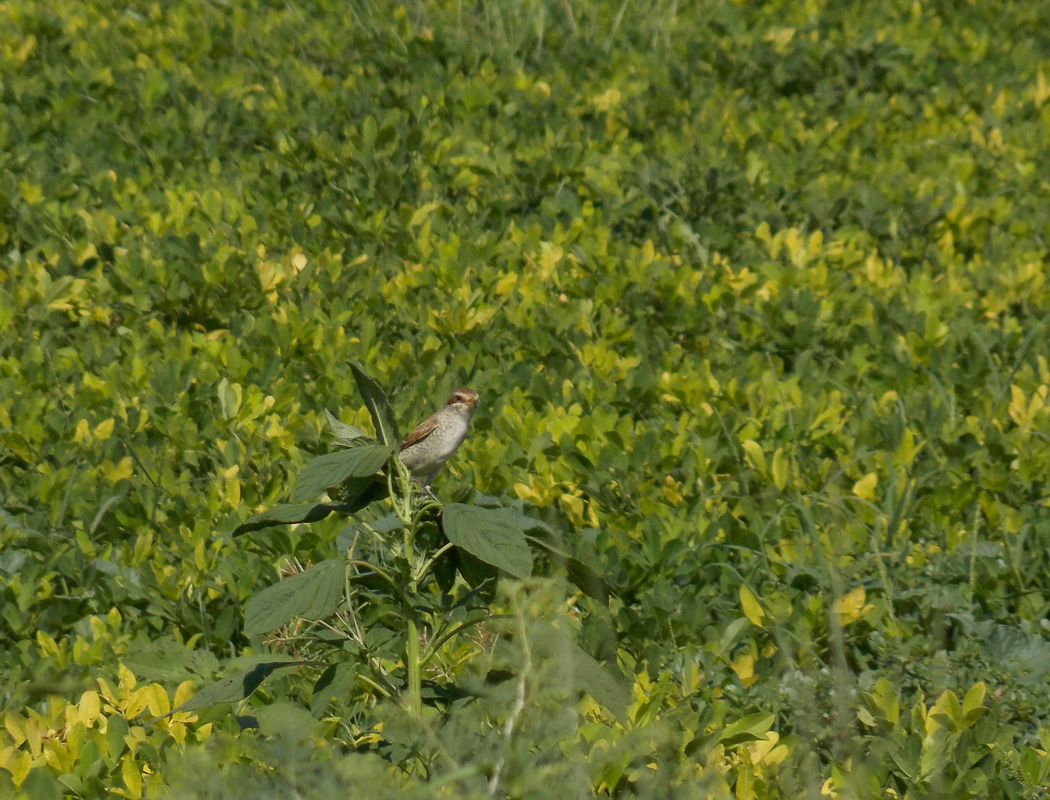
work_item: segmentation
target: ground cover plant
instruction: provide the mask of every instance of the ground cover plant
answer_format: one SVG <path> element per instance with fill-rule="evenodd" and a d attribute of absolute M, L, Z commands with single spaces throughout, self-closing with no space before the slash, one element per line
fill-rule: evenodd
<path fill-rule="evenodd" d="M 380 797 L 626 797 L 1045 798 L 1050 774 L 1050 509 L 1050 287 L 1045 276 L 1050 216 L 1050 12 L 1044 4 L 737 2 L 317 2 L 131 3 L 15 0 L 0 5 L 0 797 L 328 797 L 339 790 Z M 234 536 L 288 503 L 351 505 L 350 485 L 324 480 L 308 498 L 303 475 L 353 428 L 389 447 L 348 360 L 381 388 L 402 431 L 463 384 L 482 395 L 470 436 L 435 484 L 442 508 L 419 509 L 419 542 L 382 523 L 400 496 Z M 451 541 L 435 517 L 500 509 L 527 540 L 530 568 L 463 557 L 410 594 L 352 560 L 409 577 Z M 330 593 L 305 603 L 302 575 L 322 576 Z"/>

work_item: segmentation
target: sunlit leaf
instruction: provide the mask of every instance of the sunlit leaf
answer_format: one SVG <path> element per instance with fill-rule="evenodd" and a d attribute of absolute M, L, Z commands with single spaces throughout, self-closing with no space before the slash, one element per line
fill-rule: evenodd
<path fill-rule="evenodd" d="M 326 490 L 338 486 L 349 478 L 366 477 L 377 473 L 393 451 L 390 446 L 375 444 L 340 450 L 317 457 L 308 462 L 297 476 L 292 499 L 296 503 L 315 496 Z"/>
<path fill-rule="evenodd" d="M 259 592 L 250 599 L 245 608 L 245 634 L 250 636 L 275 630 L 297 618 L 310 619 L 320 619 L 328 616 L 337 608 L 343 597 L 345 564 L 342 560 L 332 559 L 316 564 L 302 572 L 294 574 Z"/>
<path fill-rule="evenodd" d="M 394 413 L 385 393 L 376 381 L 369 376 L 360 365 L 355 362 L 348 362 L 356 381 L 359 390 L 372 418 L 378 438 L 381 443 L 390 447 L 394 447 L 400 444 L 400 438 Z"/>
<path fill-rule="evenodd" d="M 312 662 L 307 661 L 275 660 L 260 663 L 243 672 L 203 686 L 190 700 L 172 710 L 169 714 L 199 710 L 219 703 L 234 703 L 249 697 L 269 675 L 278 670 L 295 668 Z"/>
<path fill-rule="evenodd" d="M 256 530 L 277 525 L 314 522 L 323 519 L 333 512 L 340 509 L 340 505 L 327 503 L 295 503 L 278 505 L 251 517 L 236 527 L 233 532 L 234 537 Z"/>
<path fill-rule="evenodd" d="M 739 596 L 742 608 L 745 615 L 752 625 L 758 626 L 762 626 L 765 614 L 757 598 L 749 587 L 742 584 L 739 588 Z"/>
<path fill-rule="evenodd" d="M 444 531 L 449 541 L 488 564 L 495 566 L 516 577 L 528 577 L 532 570 L 532 556 L 522 529 L 507 515 L 496 509 L 489 509 L 455 503 L 444 505 L 442 517 Z"/>

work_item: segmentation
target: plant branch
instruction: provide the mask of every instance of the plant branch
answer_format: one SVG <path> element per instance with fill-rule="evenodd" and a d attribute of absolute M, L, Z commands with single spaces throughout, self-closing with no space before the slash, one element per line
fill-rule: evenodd
<path fill-rule="evenodd" d="M 454 547 L 451 542 L 447 542 L 420 566 L 415 575 L 415 581 L 418 583 L 429 571 L 438 558 Z"/>
<path fill-rule="evenodd" d="M 518 623 L 518 634 L 521 642 L 523 661 L 517 684 L 515 699 L 501 732 L 503 740 L 503 751 L 495 765 L 489 784 L 489 795 L 494 798 L 499 794 L 501 781 L 508 753 L 520 718 L 525 706 L 527 691 L 527 679 L 532 666 L 532 660 L 524 618 L 515 595 L 512 601 L 514 613 Z"/>
<path fill-rule="evenodd" d="M 505 614 L 490 614 L 477 619 L 466 621 L 456 626 L 443 635 L 436 639 L 422 659 L 422 665 L 426 666 L 443 644 L 459 633 L 468 628 L 490 620 L 508 618 L 513 615 Z"/>

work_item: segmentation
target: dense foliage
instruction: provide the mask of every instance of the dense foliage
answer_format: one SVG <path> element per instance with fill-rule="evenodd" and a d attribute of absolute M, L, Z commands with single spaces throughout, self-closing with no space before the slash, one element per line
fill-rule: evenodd
<path fill-rule="evenodd" d="M 0 4 L 0 706 L 0 796 L 328 797 L 351 786 L 375 796 L 559 797 L 1045 798 L 1050 770 L 1050 493 L 1050 285 L 1045 274 L 1050 218 L 1050 5 L 1039 3 L 529 0 L 373 2 L 14 0 Z M 603 575 L 610 602 L 580 592 L 564 557 L 541 559 L 531 577 L 504 576 L 487 605 L 503 621 L 444 645 L 424 679 L 422 712 L 339 667 L 315 697 L 325 666 L 297 649 L 298 623 L 267 637 L 243 625 L 247 600 L 285 576 L 345 554 L 358 529 L 338 515 L 233 539 L 239 523 L 292 497 L 296 474 L 332 446 L 326 412 L 370 432 L 371 422 L 346 361 L 354 359 L 385 386 L 404 431 L 459 385 L 474 386 L 483 400 L 470 437 L 435 485 L 445 502 L 511 505 L 559 534 L 558 547 Z M 631 688 L 623 707 L 582 694 L 570 646 Z M 171 710 L 233 676 L 242 683 L 217 707 Z M 382 650 L 382 607 L 360 611 L 361 640 Z M 376 664 L 396 675 L 398 649 Z"/>

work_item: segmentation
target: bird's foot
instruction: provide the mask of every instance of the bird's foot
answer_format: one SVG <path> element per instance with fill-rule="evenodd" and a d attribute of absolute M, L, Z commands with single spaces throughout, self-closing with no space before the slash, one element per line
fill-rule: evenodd
<path fill-rule="evenodd" d="M 414 485 L 419 492 L 420 496 L 423 496 L 435 502 L 440 502 L 436 495 L 432 491 L 429 481 L 425 483 L 413 478 Z"/>

